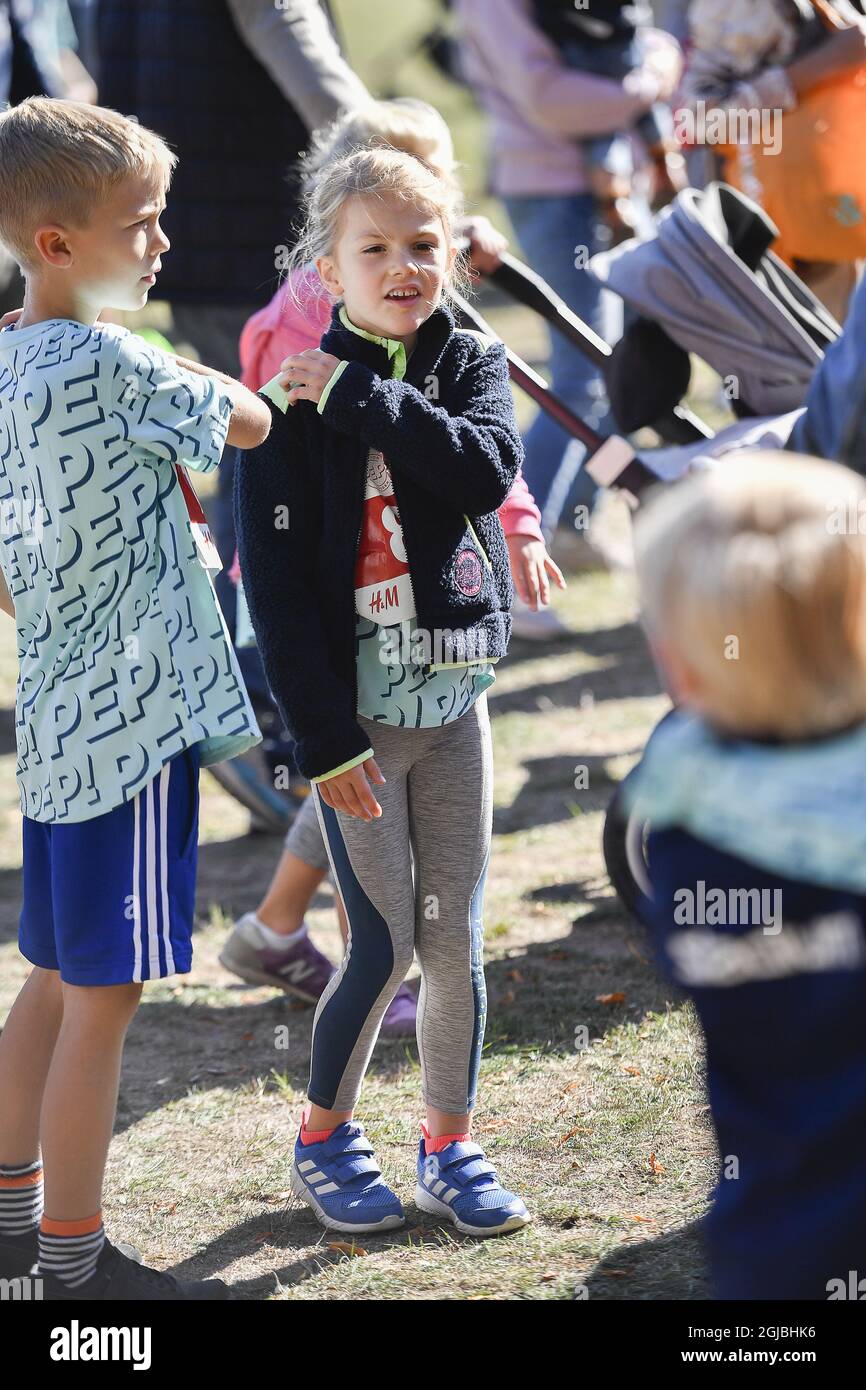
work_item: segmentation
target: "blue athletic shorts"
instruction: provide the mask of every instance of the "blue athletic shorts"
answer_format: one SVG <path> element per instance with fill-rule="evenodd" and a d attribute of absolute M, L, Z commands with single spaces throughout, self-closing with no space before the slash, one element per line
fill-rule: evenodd
<path fill-rule="evenodd" d="M 26 959 L 40 967 L 59 971 L 62 980 L 75 985 L 110 985 L 161 978 L 191 969 L 197 856 L 200 752 L 195 744 L 170 761 L 134 799 L 101 816 L 80 823 L 42 823 L 23 817 L 23 902 L 19 928 L 19 948 Z"/>

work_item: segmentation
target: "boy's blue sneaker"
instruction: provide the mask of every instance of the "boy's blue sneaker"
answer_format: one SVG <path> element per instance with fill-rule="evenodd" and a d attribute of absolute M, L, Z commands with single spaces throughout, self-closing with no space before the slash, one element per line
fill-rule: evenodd
<path fill-rule="evenodd" d="M 494 1168 L 486 1159 L 483 1149 L 477 1143 L 454 1140 L 443 1150 L 427 1155 L 423 1136 L 418 1157 L 418 1182 L 415 1195 L 416 1204 L 423 1211 L 452 1221 L 460 1232 L 472 1235 L 486 1236 L 503 1234 L 523 1227 L 532 1218 L 522 1200 L 502 1187 Z"/>
<path fill-rule="evenodd" d="M 311 1207 L 326 1228 L 346 1232 L 366 1232 L 390 1229 L 404 1224 L 405 1216 L 401 1202 L 385 1183 L 361 1124 L 351 1121 L 338 1126 L 326 1141 L 304 1145 L 299 1136 L 296 1142 L 291 1184 L 293 1192 Z"/>

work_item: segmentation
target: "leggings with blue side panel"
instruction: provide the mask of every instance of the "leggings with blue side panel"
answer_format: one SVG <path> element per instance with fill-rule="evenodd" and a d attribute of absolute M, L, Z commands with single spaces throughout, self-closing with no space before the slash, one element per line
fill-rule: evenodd
<path fill-rule="evenodd" d="M 492 751 L 486 695 L 482 694 L 462 717 L 440 727 L 401 728 L 359 717 L 387 784 L 373 788 L 382 808 L 382 817 L 369 823 L 330 808 L 315 790 L 316 805 L 334 879 L 349 921 L 349 942 L 343 963 L 319 1000 L 314 1021 L 309 1099 L 326 1109 L 353 1109 L 385 1012 L 417 953 L 421 972 L 417 1027 L 424 1101 L 437 1109 L 458 1114 L 473 1109 L 486 1012 L 483 960 L 482 906 L 492 830 Z"/>

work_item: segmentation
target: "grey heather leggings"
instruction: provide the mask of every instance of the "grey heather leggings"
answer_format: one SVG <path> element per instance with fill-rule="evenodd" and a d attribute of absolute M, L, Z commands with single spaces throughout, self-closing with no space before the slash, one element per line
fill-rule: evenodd
<path fill-rule="evenodd" d="M 482 907 L 492 828 L 492 752 L 486 695 L 482 694 L 463 717 L 437 728 L 398 728 L 359 717 L 387 785 L 373 787 L 383 816 L 369 823 L 330 808 L 315 791 L 312 796 L 334 878 L 349 922 L 349 943 L 342 965 L 319 1000 L 314 1022 L 309 1097 L 318 1105 L 339 1111 L 354 1108 L 384 1013 L 417 953 L 422 974 L 417 1025 L 424 1102 L 445 1112 L 462 1113 L 473 1108 L 486 1012 L 483 966 Z M 310 827 L 305 808 L 286 845 L 309 863 Z"/>

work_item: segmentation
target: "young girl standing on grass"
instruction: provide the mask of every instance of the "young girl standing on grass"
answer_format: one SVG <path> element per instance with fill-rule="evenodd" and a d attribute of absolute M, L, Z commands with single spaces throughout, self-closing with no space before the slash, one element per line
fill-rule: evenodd
<path fill-rule="evenodd" d="M 468 1233 L 486 1235 L 517 1229 L 530 1218 L 522 1200 L 506 1190 L 470 1133 L 485 1017 L 481 911 L 492 829 L 491 743 L 485 690 L 494 680 L 492 665 L 507 652 L 512 591 L 502 527 L 496 514 L 519 469 L 521 453 L 503 346 L 458 329 L 442 298 L 455 272 L 455 193 L 424 161 L 392 149 L 360 150 L 325 166 L 309 195 L 306 227 L 293 256 L 299 266 L 311 260 L 337 304 L 322 346 L 285 359 L 281 374 L 263 390 L 273 407 L 273 442 L 242 457 L 235 478 L 240 559 L 251 613 L 269 682 L 294 739 L 299 770 L 314 784 L 322 833 L 350 928 L 346 958 L 319 1001 L 314 1022 L 309 1097 L 295 1149 L 293 1188 L 331 1229 L 362 1231 L 397 1226 L 405 1219 L 401 1202 L 385 1184 L 354 1110 L 382 1017 L 417 952 L 422 976 L 417 1028 L 426 1116 L 419 1147 L 416 1203 Z"/>
<path fill-rule="evenodd" d="M 223 966 L 250 983 L 276 986 L 315 1005 L 335 970 L 310 937 L 304 915 L 329 866 L 313 798 L 306 799 L 292 822 L 277 869 L 255 911 L 247 911 L 235 924 L 219 955 Z M 364 148 L 394 148 L 423 159 L 444 182 L 457 184 L 455 153 L 449 128 L 438 110 L 412 97 L 369 102 L 315 133 L 304 165 L 305 187 L 311 187 L 326 164 Z M 255 391 L 273 377 L 286 357 L 317 346 L 329 326 L 333 304 L 313 265 L 306 265 L 287 276 L 270 303 L 249 319 L 239 341 L 243 383 Z M 546 549 L 539 512 L 519 471 L 500 511 L 516 594 L 511 636 L 527 635 L 520 622 L 547 608 L 552 581 L 562 590 L 566 581 Z M 470 267 L 474 270 L 492 270 L 507 244 L 485 217 L 462 218 L 456 224 L 459 235 L 469 238 Z M 379 1037 L 415 1036 L 417 1000 L 413 986 L 403 981 L 385 1013 Z M 237 645 L 242 645 L 242 631 L 252 634 L 241 585 L 238 591 Z M 338 896 L 337 913 L 344 945 L 348 938 L 348 928 Z M 284 744 L 277 755 L 286 763 Z"/>

